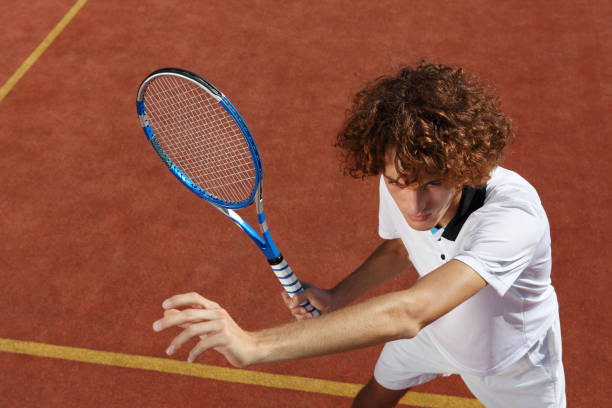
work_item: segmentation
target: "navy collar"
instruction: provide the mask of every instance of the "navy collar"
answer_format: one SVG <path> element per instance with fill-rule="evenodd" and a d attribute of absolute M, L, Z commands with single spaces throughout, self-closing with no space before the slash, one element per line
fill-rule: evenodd
<path fill-rule="evenodd" d="M 462 195 L 457 212 L 451 221 L 447 224 L 441 237 L 451 241 L 455 241 L 462 227 L 469 216 L 484 204 L 486 193 L 486 186 L 478 189 L 470 187 L 463 187 Z"/>

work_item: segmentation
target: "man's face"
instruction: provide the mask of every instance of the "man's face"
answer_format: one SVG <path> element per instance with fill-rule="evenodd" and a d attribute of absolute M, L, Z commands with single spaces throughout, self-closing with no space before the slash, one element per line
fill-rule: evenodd
<path fill-rule="evenodd" d="M 426 175 L 417 183 L 405 186 L 400 179 L 394 163 L 395 151 L 389 151 L 386 156 L 385 167 L 383 174 L 386 185 L 391 195 L 411 228 L 421 231 L 429 230 L 437 225 L 444 226 L 451 220 L 456 213 L 461 196 L 461 190 L 442 182 L 439 177 Z"/>

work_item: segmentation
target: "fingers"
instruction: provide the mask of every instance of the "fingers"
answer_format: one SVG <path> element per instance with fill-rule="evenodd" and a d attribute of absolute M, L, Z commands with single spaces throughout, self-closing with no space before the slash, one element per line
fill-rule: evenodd
<path fill-rule="evenodd" d="M 303 291 L 293 296 L 291 296 L 285 291 L 280 294 L 281 295 L 287 307 L 292 308 L 297 306 L 305 300 L 302 299 L 304 291 L 303 293 Z"/>
<path fill-rule="evenodd" d="M 195 347 L 191 350 L 187 359 L 188 363 L 193 363 L 201 354 L 210 349 L 216 347 L 220 346 L 220 338 L 216 337 L 207 337 L 198 342 Z"/>
<path fill-rule="evenodd" d="M 182 327 L 189 326 L 189 324 L 201 322 L 205 320 L 214 320 L 219 318 L 219 309 L 188 309 L 181 311 L 172 309 L 164 312 L 164 317 L 153 324 L 153 329 L 158 332 L 167 329 L 167 328 L 177 326 Z"/>
<path fill-rule="evenodd" d="M 180 310 L 174 309 L 166 309 L 168 310 L 164 310 L 164 316 L 167 316 L 175 314 L 180 313 Z"/>
<path fill-rule="evenodd" d="M 231 364 L 237 367 L 243 368 L 249 365 L 248 360 L 236 350 L 232 350 L 232 340 L 221 332 L 215 334 L 215 335 L 203 338 L 190 352 L 187 361 L 192 364 L 201 354 L 210 349 L 214 349 L 224 355 Z"/>
<path fill-rule="evenodd" d="M 302 320 L 313 317 L 312 313 L 308 312 L 305 308 L 298 305 L 307 300 L 304 292 L 300 292 L 292 297 L 286 292 L 282 292 L 281 295 L 286 305 L 290 310 L 293 316 L 298 320 Z"/>
<path fill-rule="evenodd" d="M 191 293 L 182 294 L 173 296 L 165 300 L 162 305 L 163 309 L 167 309 L 185 307 L 196 307 L 208 309 L 217 309 L 221 307 L 217 303 L 207 299 L 195 292 L 189 292 Z"/>
<path fill-rule="evenodd" d="M 246 350 L 254 350 L 253 342 L 249 334 L 243 330 L 236 324 L 228 313 L 216 303 L 194 292 L 169 297 L 163 302 L 164 316 L 153 324 L 153 329 L 158 332 L 171 327 L 180 327 L 184 329 L 173 339 L 166 351 L 167 355 L 172 355 L 191 339 L 200 338 L 197 345 L 191 352 L 187 361 L 192 362 L 201 354 L 208 349 L 213 348 L 223 354 L 231 364 L 241 367 L 251 363 L 252 357 Z"/>
<path fill-rule="evenodd" d="M 291 298 L 286 291 L 282 291 L 284 292 L 281 292 L 281 296 L 284 302 L 287 307 L 291 307 Z"/>
<path fill-rule="evenodd" d="M 173 339 L 166 351 L 167 355 L 172 355 L 187 342 L 193 338 L 199 337 L 203 340 L 222 329 L 225 326 L 223 320 L 227 314 L 221 309 L 188 309 L 180 311 L 173 309 L 164 311 L 164 317 L 153 324 L 154 330 L 158 332 L 174 326 L 178 326 L 185 329 Z"/>
<path fill-rule="evenodd" d="M 180 313 L 180 310 L 174 309 L 166 309 L 168 310 L 164 310 L 164 316 L 166 316 L 174 314 Z M 184 328 L 188 327 L 188 324 L 183 324 L 185 325 L 180 325 L 177 327 Z"/>
<path fill-rule="evenodd" d="M 223 328 L 222 322 L 218 320 L 212 320 L 214 321 L 209 321 L 192 325 L 183 330 L 180 334 L 173 339 L 166 351 L 167 355 L 172 355 L 186 343 L 193 338 L 198 337 L 203 337 L 202 341 L 206 342 L 210 335 L 217 332 Z M 202 349 L 198 355 L 205 351 Z M 194 360 L 190 360 L 191 363 Z"/>

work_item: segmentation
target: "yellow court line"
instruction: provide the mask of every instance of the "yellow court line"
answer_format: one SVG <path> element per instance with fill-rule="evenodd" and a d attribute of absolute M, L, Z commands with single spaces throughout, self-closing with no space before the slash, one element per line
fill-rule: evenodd
<path fill-rule="evenodd" d="M 137 369 L 196 377 L 228 382 L 262 386 L 272 388 L 311 392 L 322 394 L 345 397 L 354 397 L 362 385 L 319 379 L 285 375 L 191 363 L 168 359 L 118 353 L 80 348 L 53 345 L 42 343 L 0 338 L 0 352 L 21 354 L 111 366 Z M 426 393 L 408 392 L 399 403 L 418 407 L 441 408 L 482 408 L 483 406 L 475 399 Z"/>
<path fill-rule="evenodd" d="M 0 89 L 0 103 L 4 98 L 26 73 L 30 68 L 51 44 L 88 0 L 78 0 L 44 39 L 21 65 L 17 70 L 6 82 Z"/>

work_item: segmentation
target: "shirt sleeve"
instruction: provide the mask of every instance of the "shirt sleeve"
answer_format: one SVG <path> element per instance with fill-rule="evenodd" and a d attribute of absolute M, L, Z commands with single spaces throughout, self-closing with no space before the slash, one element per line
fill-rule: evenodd
<path fill-rule="evenodd" d="M 394 203 L 393 204 L 393 199 L 387 189 L 382 176 L 381 175 L 379 189 L 379 223 L 378 232 L 380 237 L 387 240 L 399 238 L 400 236 L 394 224 L 392 212 Z"/>
<path fill-rule="evenodd" d="M 531 262 L 539 242 L 543 237 L 545 225 L 538 210 L 530 203 L 515 203 L 511 206 L 492 205 L 473 214 L 475 220 L 470 227 L 470 236 L 462 250 L 458 252 L 454 258 L 468 265 L 480 275 L 497 291 L 500 296 L 504 296 L 520 275 Z"/>

